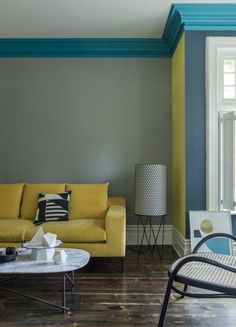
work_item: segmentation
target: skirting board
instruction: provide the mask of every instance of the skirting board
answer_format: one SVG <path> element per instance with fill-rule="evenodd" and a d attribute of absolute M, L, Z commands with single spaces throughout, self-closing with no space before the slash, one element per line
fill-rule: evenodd
<path fill-rule="evenodd" d="M 137 245 L 137 225 L 127 225 L 126 230 L 126 239 L 127 245 Z M 164 232 L 164 244 L 168 245 L 172 245 L 172 225 L 165 225 Z M 159 244 L 161 244 L 162 232 L 162 230 L 161 229 L 157 242 Z M 159 225 L 153 225 L 153 228 L 155 233 L 158 231 Z M 150 231 L 148 227 L 146 229 L 148 237 Z M 151 244 L 155 243 L 154 242 L 154 240 L 152 236 L 151 238 Z M 141 238 L 142 231 L 140 227 L 140 240 Z M 147 244 L 146 240 L 145 238 L 143 244 Z"/>
<path fill-rule="evenodd" d="M 179 256 L 181 256 L 186 255 L 190 253 L 190 241 L 189 239 L 185 239 L 179 231 L 173 226 L 172 227 L 172 245 L 175 250 Z"/>
<path fill-rule="evenodd" d="M 184 255 L 190 254 L 191 252 L 190 239 L 186 239 L 180 234 L 178 230 L 177 231 L 173 225 L 172 228 L 172 245 L 175 250 L 180 257 Z M 236 255 L 236 242 L 233 242 L 233 255 Z"/>
<path fill-rule="evenodd" d="M 174 226 L 170 225 L 165 225 L 164 234 L 164 244 L 167 245 L 172 245 L 175 250 L 179 256 L 182 256 L 190 253 L 190 240 L 185 238 L 176 230 Z M 126 231 L 127 235 L 126 237 L 127 243 L 127 245 L 137 245 L 137 225 L 127 225 Z M 158 238 L 157 243 L 161 244 L 162 231 L 161 231 Z M 155 233 L 156 233 L 159 227 L 159 225 L 155 225 L 154 228 Z M 149 235 L 149 229 L 147 226 L 147 235 Z M 151 237 L 151 244 L 153 244 L 153 237 Z M 146 239 L 144 239 L 144 244 L 147 244 Z M 141 231 L 140 236 L 142 232 L 143 231 Z"/>
<path fill-rule="evenodd" d="M 185 239 L 175 227 L 171 225 L 165 225 L 164 234 L 164 244 L 167 245 L 172 245 L 176 252 L 180 257 L 188 254 L 191 252 L 190 241 L 189 239 Z M 127 245 L 137 245 L 137 225 L 127 225 L 126 230 L 126 241 Z M 236 242 L 233 242 L 233 252 L 235 256 L 236 254 Z M 161 231 L 158 238 L 157 243 L 161 244 L 162 231 Z M 159 225 L 155 225 L 153 226 L 155 234 L 158 231 Z M 148 227 L 146 228 L 147 232 L 148 237 L 150 231 Z M 143 244 L 147 244 L 145 237 L 144 240 Z M 151 237 L 151 244 L 153 244 L 153 237 Z M 140 229 L 140 238 L 141 236 L 142 231 Z"/>

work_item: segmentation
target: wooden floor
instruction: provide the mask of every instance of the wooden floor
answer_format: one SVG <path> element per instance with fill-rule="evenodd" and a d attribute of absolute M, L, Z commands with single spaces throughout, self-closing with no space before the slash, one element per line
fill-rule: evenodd
<path fill-rule="evenodd" d="M 21 326 L 69 326 L 73 327 L 116 326 L 130 327 L 137 326 L 153 327 L 157 325 L 159 315 L 167 281 L 167 265 L 177 257 L 171 247 L 165 246 L 164 260 L 160 261 L 156 254 L 155 258 L 142 255 L 138 261 L 135 253 L 128 248 L 126 257 L 125 274 L 120 272 L 120 260 L 113 258 L 108 259 L 102 258 L 93 259 L 86 268 L 76 273 L 76 282 L 77 288 L 75 294 L 67 293 L 67 305 L 71 307 L 71 312 L 64 314 L 43 304 L 36 303 L 24 298 L 7 293 L 0 293 L 0 327 Z M 193 299 L 187 298 L 179 300 L 172 295 L 166 320 L 166 326 L 219 326 L 236 327 L 236 300 L 224 299 Z M 10 287 L 45 298 L 51 301 L 60 302 L 61 298 L 60 290 L 61 282 L 59 277 L 40 278 L 35 276 L 27 279 L 22 279 L 7 283 Z"/>

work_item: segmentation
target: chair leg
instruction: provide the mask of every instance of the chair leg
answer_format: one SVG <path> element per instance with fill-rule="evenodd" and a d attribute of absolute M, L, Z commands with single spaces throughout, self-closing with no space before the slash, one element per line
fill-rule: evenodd
<path fill-rule="evenodd" d="M 187 292 L 188 286 L 186 283 L 184 286 L 183 292 Z M 182 295 L 181 294 L 180 299 L 184 298 L 184 295 Z"/>
<path fill-rule="evenodd" d="M 164 321 L 165 319 L 166 313 L 168 306 L 170 296 L 172 287 L 172 282 L 173 282 L 172 278 L 170 278 L 167 285 L 164 301 L 163 303 L 161 312 L 159 320 L 158 327 L 162 327 L 164 325 Z"/>

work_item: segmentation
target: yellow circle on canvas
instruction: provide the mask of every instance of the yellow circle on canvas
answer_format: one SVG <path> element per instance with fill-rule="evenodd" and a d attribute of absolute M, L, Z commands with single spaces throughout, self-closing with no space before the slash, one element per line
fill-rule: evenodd
<path fill-rule="evenodd" d="M 211 233 L 212 231 L 213 233 L 214 228 L 212 222 L 212 221 L 205 219 L 207 220 L 204 220 L 201 222 L 200 227 L 201 231 L 202 231 L 207 234 Z"/>

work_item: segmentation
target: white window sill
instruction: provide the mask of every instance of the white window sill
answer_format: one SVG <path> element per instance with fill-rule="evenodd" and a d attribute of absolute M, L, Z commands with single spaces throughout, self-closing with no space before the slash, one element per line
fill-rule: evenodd
<path fill-rule="evenodd" d="M 236 211 L 235 210 L 233 211 L 234 210 L 220 209 L 220 211 L 229 211 L 231 215 L 236 215 Z"/>

